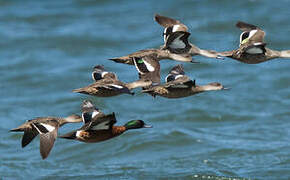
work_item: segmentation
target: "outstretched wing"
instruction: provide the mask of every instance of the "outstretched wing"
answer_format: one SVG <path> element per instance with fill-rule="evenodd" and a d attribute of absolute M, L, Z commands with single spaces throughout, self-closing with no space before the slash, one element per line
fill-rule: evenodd
<path fill-rule="evenodd" d="M 254 25 L 239 21 L 238 21 L 236 25 L 239 29 L 243 31 L 240 36 L 240 45 L 248 44 L 249 45 L 254 45 L 256 43 L 263 43 L 264 39 L 265 33 L 263 30 L 258 27 Z"/>
<path fill-rule="evenodd" d="M 172 53 L 180 54 L 187 53 L 191 48 L 191 46 L 189 42 L 188 43 L 188 39 L 190 35 L 190 33 L 182 31 L 177 31 L 168 35 L 167 39 L 165 41 L 165 45 L 163 49 L 167 49 Z"/>
<path fill-rule="evenodd" d="M 87 100 L 84 100 L 81 106 L 82 113 L 82 117 L 83 121 L 85 124 L 92 121 L 92 119 L 96 118 L 97 117 L 102 116 L 103 114 L 100 110 L 93 105 L 91 101 Z"/>
<path fill-rule="evenodd" d="M 169 71 L 169 73 L 166 77 L 165 79 L 166 83 L 169 82 L 171 82 L 179 78 L 186 77 L 188 76 L 185 76 L 184 68 L 183 68 L 182 64 L 180 64 L 175 66 Z"/>
<path fill-rule="evenodd" d="M 183 41 L 187 41 L 189 35 L 187 26 L 180 22 L 180 21 L 164 16 L 163 16 L 156 14 L 154 18 L 155 21 L 162 26 L 165 27 L 163 35 L 165 46 L 165 48 L 168 48 L 170 43 L 173 49 L 176 49 L 175 46 L 181 43 L 181 42 L 178 41 L 182 41 L 182 43 L 183 44 L 189 44 Z M 178 34 L 173 34 L 176 33 Z M 178 32 L 180 33 L 177 33 Z M 183 40 L 180 40 L 181 39 Z M 185 39 L 187 40 L 184 40 Z M 175 43 L 172 43 L 173 42 Z"/>
<path fill-rule="evenodd" d="M 85 129 L 86 130 L 105 130 L 112 129 L 112 126 L 117 122 L 115 117 L 115 113 L 111 113 L 113 114 L 105 115 L 104 115 L 95 119 L 92 121 L 90 123 Z"/>
<path fill-rule="evenodd" d="M 136 68 L 139 74 L 139 78 L 145 80 L 149 80 L 156 84 L 159 84 L 160 82 L 160 65 L 158 61 L 154 58 L 150 56 L 146 56 L 144 57 L 133 57 L 133 61 Z"/>
<path fill-rule="evenodd" d="M 102 79 L 110 78 L 113 79 L 117 80 L 117 75 L 115 73 L 106 71 L 103 65 L 96 65 L 93 70 L 92 75 L 93 80 L 98 81 Z"/>

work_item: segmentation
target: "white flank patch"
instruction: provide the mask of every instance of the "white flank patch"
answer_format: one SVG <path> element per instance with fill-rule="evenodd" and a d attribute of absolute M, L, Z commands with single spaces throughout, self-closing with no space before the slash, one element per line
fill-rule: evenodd
<path fill-rule="evenodd" d="M 47 129 L 47 131 L 51 132 L 56 129 L 55 128 L 55 127 L 47 124 L 41 123 L 40 124 Z"/>
<path fill-rule="evenodd" d="M 170 43 L 169 47 L 175 49 L 185 48 L 186 46 L 184 42 L 179 39 L 183 36 L 183 34 L 177 37 L 177 38 L 173 40 L 171 44 Z"/>
<path fill-rule="evenodd" d="M 101 76 L 103 79 L 105 75 L 109 73 L 107 72 L 102 72 Z"/>
<path fill-rule="evenodd" d="M 81 131 L 77 131 L 76 133 L 76 137 L 82 137 L 80 135 Z"/>
<path fill-rule="evenodd" d="M 147 71 L 153 72 L 155 69 L 152 65 L 145 61 L 144 60 L 144 64 L 145 64 L 147 69 L 149 70 Z"/>
<path fill-rule="evenodd" d="M 103 122 L 99 124 L 97 124 L 97 125 L 92 127 L 91 130 L 105 130 L 109 129 L 108 121 L 104 121 L 106 122 Z"/>
<path fill-rule="evenodd" d="M 93 118 L 100 113 L 99 111 L 95 110 L 94 112 L 93 110 L 92 117 Z"/>
<path fill-rule="evenodd" d="M 263 52 L 263 50 L 259 48 L 255 47 L 251 48 L 246 51 L 248 54 L 262 54 Z"/>
<path fill-rule="evenodd" d="M 174 25 L 173 28 L 172 32 L 174 32 L 178 31 L 178 27 L 179 29 L 180 25 Z"/>
<path fill-rule="evenodd" d="M 117 87 L 115 88 L 122 89 L 123 87 L 119 85 L 112 84 L 109 86 Z"/>

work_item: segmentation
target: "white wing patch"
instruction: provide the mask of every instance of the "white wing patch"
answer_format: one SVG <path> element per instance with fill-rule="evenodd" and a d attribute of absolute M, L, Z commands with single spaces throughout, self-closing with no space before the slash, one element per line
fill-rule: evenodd
<path fill-rule="evenodd" d="M 93 118 L 100 113 L 99 111 L 95 110 L 94 112 L 93 110 L 92 117 Z"/>
<path fill-rule="evenodd" d="M 40 124 L 47 129 L 47 131 L 51 132 L 56 129 L 55 128 L 55 127 L 47 124 L 41 123 Z"/>
<path fill-rule="evenodd" d="M 76 137 L 82 137 L 80 135 L 81 131 L 77 131 L 76 133 Z"/>
<path fill-rule="evenodd" d="M 174 32 L 178 31 L 178 27 L 179 29 L 180 25 L 174 25 L 172 31 L 173 32 Z"/>
<path fill-rule="evenodd" d="M 185 48 L 186 46 L 184 42 L 179 39 L 184 35 L 182 33 L 181 35 L 177 37 L 177 38 L 173 40 L 169 46 L 170 48 L 175 49 Z"/>
<path fill-rule="evenodd" d="M 105 122 L 100 123 L 95 126 L 92 127 L 91 130 L 105 130 L 109 129 L 109 121 L 105 121 Z"/>
<path fill-rule="evenodd" d="M 118 85 L 112 84 L 109 86 L 111 86 L 115 87 L 119 89 L 123 89 L 125 87 Z"/>
<path fill-rule="evenodd" d="M 109 73 L 107 72 L 102 72 L 101 76 L 103 79 L 105 75 Z"/>
<path fill-rule="evenodd" d="M 249 34 L 249 38 L 250 38 L 258 31 L 256 30 L 251 30 Z"/>
<path fill-rule="evenodd" d="M 176 75 L 175 78 L 175 80 L 181 77 L 183 77 L 183 75 Z"/>
<path fill-rule="evenodd" d="M 144 62 L 144 63 L 146 66 L 148 70 L 148 71 L 153 72 L 155 69 L 151 64 L 145 61 Z"/>

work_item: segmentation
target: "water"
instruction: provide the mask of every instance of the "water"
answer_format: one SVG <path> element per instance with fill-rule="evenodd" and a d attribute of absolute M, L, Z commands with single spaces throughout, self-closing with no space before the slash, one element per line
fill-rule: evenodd
<path fill-rule="evenodd" d="M 290 179 L 290 146 L 289 142 L 290 130 L 289 114 L 290 96 L 289 84 L 290 80 L 289 71 L 290 63 L 289 59 L 280 59 L 256 65 L 243 64 L 230 59 L 224 61 L 199 57 L 194 57 L 203 64 L 184 64 L 187 74 L 201 84 L 218 81 L 233 89 L 226 91 L 205 93 L 181 99 L 167 99 L 159 97 L 155 99 L 145 94 L 138 93 L 134 97 L 127 95 L 109 98 L 98 98 L 72 93 L 71 90 L 91 83 L 90 75 L 93 65 L 102 64 L 109 70 L 116 72 L 121 80 L 129 82 L 137 79 L 137 73 L 134 67 L 115 63 L 106 59 L 127 54 L 145 48 L 157 47 L 162 44 L 161 34 L 163 30 L 153 19 L 154 13 L 174 17 L 188 25 L 191 33 L 190 41 L 203 49 L 230 50 L 238 46 L 240 32 L 234 25 L 236 21 L 241 20 L 261 26 L 265 30 L 268 47 L 279 50 L 290 49 L 289 1 L 283 0 L 274 3 L 270 0 L 260 1 L 251 0 L 237 1 L 188 1 L 184 0 L 173 2 L 148 0 L 144 2 L 134 1 L 78 1 L 74 0 L 62 1 L 11 1 L 0 0 L 0 82 L 1 93 L 0 120 L 0 172 L 2 179 L 42 178 L 47 179 L 61 178 L 78 179 L 82 178 L 91 179 L 99 178 L 108 179 L 197 179 L 205 175 L 267 179 Z M 133 119 L 142 119 L 155 128 L 130 131 L 117 138 L 100 143 L 88 144 L 61 139 L 57 139 L 55 146 L 46 160 L 41 160 L 39 152 L 39 137 L 25 148 L 21 148 L 21 133 L 9 133 L 8 130 L 18 126 L 28 119 L 40 116 L 66 116 L 72 113 L 79 113 L 81 101 L 88 98 L 106 113 L 116 112 L 119 125 Z M 163 79 L 171 67 L 178 63 L 173 61 L 161 61 Z M 59 129 L 61 134 L 77 128 L 81 124 L 72 124 Z"/>

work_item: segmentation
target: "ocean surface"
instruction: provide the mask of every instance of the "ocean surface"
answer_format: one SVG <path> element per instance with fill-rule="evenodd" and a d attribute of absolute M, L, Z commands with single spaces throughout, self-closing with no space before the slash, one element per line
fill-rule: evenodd
<path fill-rule="evenodd" d="M 91 72 L 95 65 L 102 64 L 110 71 L 116 72 L 121 80 L 127 82 L 137 80 L 137 72 L 133 66 L 114 63 L 109 58 L 121 56 L 143 49 L 159 47 L 163 42 L 162 34 L 164 29 L 152 19 L 155 13 L 178 19 L 189 27 L 191 42 L 201 48 L 219 51 L 231 50 L 237 48 L 241 31 L 235 27 L 235 23 L 240 20 L 257 25 L 265 30 L 267 46 L 275 50 L 290 49 L 290 10 L 290 2 L 286 0 L 275 1 L 269 0 L 243 0 L 239 1 L 225 0 L 214 1 L 206 0 L 180 0 L 176 1 L 154 0 L 138 1 L 88 0 L 42 1 L 0 0 L 0 142 L 0 179 L 153 179 L 217 179 L 225 177 L 232 178 L 236 177 L 254 179 L 290 179 L 290 59 L 278 59 L 255 65 L 244 64 L 231 59 L 219 60 L 197 56 L 193 57 L 201 64 L 183 63 L 187 75 L 196 80 L 197 84 L 206 84 L 210 82 L 220 82 L 231 90 L 204 93 L 180 99 L 153 98 L 137 89 L 135 96 L 124 95 L 108 98 L 101 98 L 72 93 L 72 89 L 82 87 L 92 83 Z M 119 126 L 133 119 L 141 119 L 154 127 L 150 129 L 141 129 L 129 131 L 118 137 L 101 143 L 87 144 L 58 138 L 47 160 L 42 160 L 39 151 L 39 137 L 22 150 L 21 145 L 22 133 L 12 133 L 8 131 L 29 119 L 45 116 L 58 116 L 63 117 L 73 113 L 80 113 L 80 105 L 84 99 L 92 100 L 97 107 L 107 114 L 115 111 Z M 164 59 L 161 63 L 162 73 L 162 81 L 172 67 L 179 62 Z M 66 125 L 59 130 L 60 135 L 80 127 L 82 123 Z"/>

